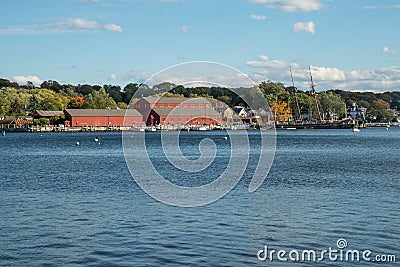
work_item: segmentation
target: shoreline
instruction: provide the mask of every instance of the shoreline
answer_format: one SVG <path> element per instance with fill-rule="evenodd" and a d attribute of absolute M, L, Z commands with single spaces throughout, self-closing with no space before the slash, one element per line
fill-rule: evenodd
<path fill-rule="evenodd" d="M 197 132 L 200 131 L 204 132 L 226 130 L 233 130 L 237 131 L 248 130 L 259 130 L 257 129 L 236 128 L 228 127 L 223 127 L 211 129 L 201 130 L 198 128 L 200 127 L 194 128 L 170 127 L 163 129 L 152 126 L 134 127 L 136 128 L 122 126 L 108 127 L 61 127 L 49 125 L 45 126 L 11 127 L 0 127 L 0 131 L 5 133 L 10 132 L 27 132 L 32 133 L 55 132 L 69 132 L 73 133 L 80 132 L 128 132 L 128 131 L 135 132 L 143 131 L 148 132 L 173 131 L 193 131 Z M 352 129 L 347 127 L 321 128 L 316 127 L 314 128 L 308 128 L 301 125 L 298 126 L 294 125 L 289 127 L 278 127 L 262 129 L 263 130 L 273 129 L 278 130 L 347 130 Z M 394 123 L 390 124 L 384 123 L 366 123 L 364 128 L 379 128 L 400 127 L 400 123 Z"/>

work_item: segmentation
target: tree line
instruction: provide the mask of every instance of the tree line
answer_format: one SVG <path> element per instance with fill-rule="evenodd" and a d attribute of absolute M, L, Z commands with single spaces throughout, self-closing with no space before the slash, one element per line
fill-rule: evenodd
<path fill-rule="evenodd" d="M 137 91 L 140 87 L 140 97 L 156 95 L 169 90 L 169 96 L 177 96 L 188 97 L 201 96 L 219 100 L 231 107 L 238 106 L 247 106 L 246 102 L 251 103 L 253 108 L 261 107 L 264 103 L 260 93 L 266 98 L 271 109 L 275 115 L 275 120 L 287 120 L 293 118 L 299 118 L 305 114 L 317 114 L 316 101 L 309 91 L 303 91 L 290 86 L 286 87 L 281 83 L 266 81 L 253 88 L 239 88 L 232 90 L 219 87 L 200 87 L 186 88 L 181 85 L 176 85 L 166 82 L 150 87 L 144 84 L 130 83 L 123 87 L 107 84 L 102 86 L 98 85 L 80 84 L 76 85 L 66 84 L 61 84 L 56 81 L 45 81 L 38 87 L 29 82 L 25 85 L 20 85 L 5 79 L 0 79 L 0 117 L 11 115 L 25 115 L 30 114 L 37 110 L 62 110 L 66 108 L 96 108 L 100 109 L 111 108 L 126 108 Z M 346 108 L 353 103 L 367 108 L 368 117 L 369 121 L 389 121 L 395 119 L 393 110 L 400 111 L 400 92 L 373 93 L 369 92 L 354 92 L 339 90 L 320 91 L 317 96 L 320 111 L 324 119 L 339 119 L 346 116 Z"/>

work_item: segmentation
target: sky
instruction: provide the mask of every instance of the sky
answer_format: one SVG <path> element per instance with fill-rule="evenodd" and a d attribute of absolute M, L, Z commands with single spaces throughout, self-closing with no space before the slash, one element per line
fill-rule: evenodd
<path fill-rule="evenodd" d="M 305 91 L 310 88 L 309 65 L 311 70 L 317 91 L 335 89 L 354 91 L 400 91 L 400 0 L 230 0 L 24 0 L 0 1 L 0 46 L 1 50 L 0 77 L 23 84 L 30 80 L 37 85 L 47 80 L 54 80 L 64 84 L 110 84 L 124 86 L 129 83 L 143 82 L 152 75 L 177 64 L 195 61 L 209 61 L 227 65 L 243 73 L 256 83 L 269 80 L 291 86 L 290 64 L 292 68 L 295 86 Z M 167 75 L 158 75 L 159 81 L 178 83 L 185 78 L 171 72 Z M 224 77 L 216 75 L 231 86 L 238 87 L 243 85 L 241 76 Z M 210 77 L 195 77 L 206 80 Z"/>

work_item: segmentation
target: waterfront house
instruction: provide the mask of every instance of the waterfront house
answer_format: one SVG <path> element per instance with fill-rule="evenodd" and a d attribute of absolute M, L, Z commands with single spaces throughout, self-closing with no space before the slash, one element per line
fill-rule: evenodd
<path fill-rule="evenodd" d="M 366 115 L 366 108 L 363 107 L 358 105 L 355 103 L 353 103 L 348 109 L 348 114 L 352 119 L 356 120 L 365 121 Z"/>
<path fill-rule="evenodd" d="M 33 124 L 33 118 L 29 116 L 6 116 L 4 119 L 0 120 L 0 124 L 3 125 L 20 125 L 18 126 L 25 125 L 29 125 Z"/>
<path fill-rule="evenodd" d="M 132 109 L 87 109 L 65 109 L 64 113 L 68 121 L 70 126 L 77 127 L 81 127 L 85 126 L 92 127 L 101 127 L 108 126 L 106 127 L 135 126 L 139 126 L 143 125 L 143 118 L 141 114 L 136 110 Z"/>
<path fill-rule="evenodd" d="M 168 97 L 143 97 L 135 103 L 135 107 L 143 116 L 145 122 L 149 125 L 192 125 L 215 124 L 222 124 L 222 115 L 213 109 L 211 102 L 204 98 L 190 98 Z"/>

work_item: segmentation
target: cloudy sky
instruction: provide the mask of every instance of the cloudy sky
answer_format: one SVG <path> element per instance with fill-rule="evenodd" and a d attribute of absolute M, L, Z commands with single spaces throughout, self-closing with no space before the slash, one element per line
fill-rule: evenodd
<path fill-rule="evenodd" d="M 289 65 L 292 65 L 295 83 L 300 89 L 309 89 L 308 69 L 310 65 L 318 90 L 339 89 L 363 91 L 400 91 L 400 32 L 397 28 L 400 23 L 400 0 L 220 0 L 14 0 L 0 2 L 0 45 L 2 52 L 0 63 L 0 76 L 22 84 L 29 80 L 37 84 L 45 80 L 56 80 L 61 83 L 115 84 L 123 86 L 130 82 L 142 82 L 148 77 L 172 65 L 192 61 L 214 61 L 231 66 L 246 74 L 256 83 L 267 80 L 283 82 L 286 86 L 291 84 Z M 237 77 L 221 77 L 222 81 L 232 81 L 232 86 L 241 85 Z M 173 82 L 180 81 L 177 77 L 162 77 Z"/>

